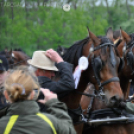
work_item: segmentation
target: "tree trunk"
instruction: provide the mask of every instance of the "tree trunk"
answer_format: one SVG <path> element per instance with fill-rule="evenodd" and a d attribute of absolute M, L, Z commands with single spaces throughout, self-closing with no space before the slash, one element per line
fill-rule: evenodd
<path fill-rule="evenodd" d="M 109 9 L 108 0 L 105 0 L 107 8 L 108 17 L 110 22 L 110 25 L 113 25 L 112 17 Z"/>
<path fill-rule="evenodd" d="M 41 1 L 37 0 L 37 4 L 39 8 L 40 3 L 40 2 Z"/>
<path fill-rule="evenodd" d="M 92 17 L 93 21 L 93 25 L 95 25 L 95 11 L 94 13 L 95 9 L 95 4 L 94 0 L 92 0 L 92 6 L 93 4 L 92 10 L 93 12 Z"/>
<path fill-rule="evenodd" d="M 43 6 L 46 6 L 46 3 L 49 1 L 47 0 L 43 0 Z"/>
<path fill-rule="evenodd" d="M 0 16 L 3 16 L 4 14 L 4 0 L 1 0 L 0 3 Z"/>
<path fill-rule="evenodd" d="M 27 1 L 25 0 L 25 8 L 26 14 L 28 12 L 27 5 Z"/>
<path fill-rule="evenodd" d="M 131 14 L 130 9 L 128 4 L 128 0 L 126 0 L 126 4 L 128 15 L 128 19 L 132 18 L 131 17 Z"/>
<path fill-rule="evenodd" d="M 11 0 L 11 9 L 12 17 L 12 21 L 14 18 L 13 8 L 14 4 L 13 6 L 13 0 Z"/>
<path fill-rule="evenodd" d="M 26 21 L 28 18 L 28 7 L 27 9 L 28 5 L 27 0 L 25 0 L 25 5 L 26 17 Z"/>

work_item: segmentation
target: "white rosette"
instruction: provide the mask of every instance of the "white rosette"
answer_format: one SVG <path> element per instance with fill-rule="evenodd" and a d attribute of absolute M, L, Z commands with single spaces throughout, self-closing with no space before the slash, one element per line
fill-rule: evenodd
<path fill-rule="evenodd" d="M 78 63 L 78 65 L 73 75 L 75 82 L 75 89 L 77 89 L 81 75 L 82 70 L 86 70 L 87 69 L 89 64 L 88 61 L 87 57 L 82 56 L 79 60 Z"/>
<path fill-rule="evenodd" d="M 80 70 L 86 70 L 88 67 L 89 63 L 87 57 L 83 56 L 79 59 L 79 62 L 78 63 Z"/>

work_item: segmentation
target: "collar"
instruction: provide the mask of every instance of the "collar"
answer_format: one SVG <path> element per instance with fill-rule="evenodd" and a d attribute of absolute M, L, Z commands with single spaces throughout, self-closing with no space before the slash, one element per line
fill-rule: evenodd
<path fill-rule="evenodd" d="M 45 76 L 38 76 L 38 80 L 39 84 L 48 83 L 46 82 L 50 82 L 53 81 L 49 78 Z"/>
<path fill-rule="evenodd" d="M 7 115 L 28 115 L 35 114 L 39 112 L 39 107 L 37 103 L 38 102 L 32 101 L 27 101 L 29 100 L 25 101 L 12 103 L 10 107 L 9 107 L 7 111 Z"/>

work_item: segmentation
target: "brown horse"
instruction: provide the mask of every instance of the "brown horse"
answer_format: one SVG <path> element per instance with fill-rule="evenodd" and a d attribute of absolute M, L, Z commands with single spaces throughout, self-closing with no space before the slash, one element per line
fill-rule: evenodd
<path fill-rule="evenodd" d="M 111 106 L 114 105 L 115 100 L 116 101 L 120 101 L 122 99 L 123 95 L 120 87 L 119 80 L 117 77 L 118 73 L 117 74 L 118 67 L 120 62 L 118 57 L 115 54 L 111 40 L 110 40 L 112 36 L 112 32 L 111 28 L 107 31 L 107 36 L 103 38 L 97 38 L 93 33 L 89 31 L 89 34 L 90 38 L 88 37 L 76 43 L 68 49 L 64 56 L 64 60 L 73 64 L 74 64 L 74 69 L 78 64 L 78 60 L 81 56 L 85 56 L 89 58 L 88 59 L 89 65 L 87 70 L 83 71 L 82 75 L 81 76 L 79 84 L 77 89 L 71 93 L 63 99 L 62 99 L 67 105 L 69 109 L 70 116 L 74 116 L 73 121 L 74 121 L 74 125 L 77 132 L 77 134 L 81 134 L 82 133 L 83 123 L 79 124 L 75 124 L 79 122 L 79 118 L 81 118 L 80 113 L 81 115 L 80 101 L 83 93 L 89 81 L 93 83 L 94 83 L 95 86 L 97 90 L 97 94 L 98 94 L 100 100 L 102 100 L 102 89 L 107 95 L 106 94 L 104 100 L 107 101 L 107 105 Z M 96 73 L 94 72 L 94 68 L 96 69 Z M 98 75 L 99 71 L 101 73 Z M 95 49 L 94 50 L 94 51 L 91 50 Z"/>
<path fill-rule="evenodd" d="M 118 40 L 116 44 L 115 43 L 118 52 L 119 54 L 120 59 L 121 57 L 122 66 L 121 64 L 119 72 L 120 84 L 124 94 L 125 99 L 127 99 L 129 94 L 130 89 L 130 85 L 133 78 L 134 80 L 134 48 L 133 50 L 134 44 L 134 34 L 130 34 L 130 35 L 126 33 L 126 32 L 121 29 L 121 33 L 122 39 Z"/>
<path fill-rule="evenodd" d="M 9 64 L 10 69 L 11 68 L 21 65 L 28 65 L 27 61 L 29 58 L 24 52 L 20 50 L 18 51 L 19 50 L 15 51 L 9 50 L 11 51 L 6 50 L 1 52 L 0 51 L 0 55 L 4 55 L 7 59 Z"/>
<path fill-rule="evenodd" d="M 120 58 L 124 56 L 124 58 L 120 59 L 120 64 L 117 70 L 119 73 L 120 79 L 120 83 L 123 89 L 122 89 L 125 96 L 125 99 L 128 98 L 128 93 L 126 92 L 130 92 L 125 88 L 127 87 L 129 83 L 129 79 L 132 78 L 132 75 L 131 75 L 133 71 L 131 67 L 128 63 L 128 61 L 127 57 L 131 59 L 131 52 L 130 55 L 127 53 L 129 53 L 131 48 L 129 47 L 127 47 L 126 51 L 124 48 L 125 41 L 126 43 L 126 37 L 127 39 L 127 45 L 131 44 L 132 39 L 130 39 L 132 35 L 130 36 L 126 34 L 122 29 L 121 31 L 122 35 L 124 40 L 120 41 L 117 48 L 118 53 L 117 54 Z M 83 134 L 108 134 L 133 134 L 134 132 L 134 128 L 133 130 L 134 124 L 132 123 L 127 123 L 126 125 L 126 122 L 115 122 L 110 124 L 110 122 L 109 122 L 102 124 L 95 127 L 90 127 L 87 125 L 84 129 Z M 92 97 L 93 98 L 89 98 L 85 96 L 83 96 L 81 100 L 81 104 L 83 111 L 84 109 L 84 114 L 88 116 L 88 117 L 91 116 L 93 117 L 93 113 L 97 115 L 96 116 L 100 114 L 102 116 L 97 118 L 102 118 L 104 115 L 105 113 L 108 117 L 109 116 L 111 115 L 108 113 L 107 115 L 107 111 L 103 111 L 102 113 L 102 110 L 98 113 L 95 111 L 99 109 L 103 109 L 105 108 L 101 105 L 102 103 L 102 102 L 98 100 L 99 99 Z M 96 89 L 93 85 L 89 84 L 84 92 L 89 94 L 93 94 Z M 117 111 L 119 116 L 120 115 L 121 117 L 121 111 L 117 110 L 116 112 L 113 110 L 114 108 L 113 106 L 112 110 L 108 111 L 109 112 L 113 114 L 114 112 L 114 115 Z M 124 88 L 123 85 L 126 85 Z M 125 79 L 123 78 L 126 77 Z M 110 125 L 107 124 L 109 123 Z M 124 52 L 125 50 L 125 54 Z M 129 55 L 130 57 L 128 57 Z M 123 64 L 124 62 L 124 66 Z M 127 82 L 126 80 L 127 78 Z M 127 89 L 129 89 L 128 87 Z M 131 46 L 132 48 L 132 45 Z M 105 119 L 106 121 L 106 118 Z"/>

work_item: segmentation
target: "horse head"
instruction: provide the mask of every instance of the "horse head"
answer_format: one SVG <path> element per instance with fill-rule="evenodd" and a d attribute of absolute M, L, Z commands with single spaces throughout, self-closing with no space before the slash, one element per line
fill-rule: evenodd
<path fill-rule="evenodd" d="M 87 58 L 88 56 L 89 65 L 88 69 L 84 72 L 82 73 L 85 73 L 85 78 L 89 79 L 90 82 L 94 84 L 97 94 L 104 97 L 105 105 L 103 102 L 102 105 L 96 106 L 98 107 L 94 106 L 99 109 L 103 107 L 112 106 L 112 107 L 115 106 L 116 103 L 121 101 L 123 98 L 123 94 L 121 89 L 120 86 L 118 75 L 118 69 L 120 62 L 120 60 L 115 51 L 113 41 L 112 43 L 113 37 L 113 33 L 112 28 L 109 28 L 107 32 L 105 37 L 98 38 L 97 36 L 90 31 L 88 31 L 89 33 L 89 37 L 90 37 L 89 41 L 83 48 L 83 56 L 84 54 Z"/>
<path fill-rule="evenodd" d="M 68 49 L 62 46 L 58 46 L 57 51 L 60 55 L 61 56 L 63 56 L 66 52 L 67 50 Z"/>
<path fill-rule="evenodd" d="M 134 34 L 128 34 L 120 28 L 120 39 L 116 42 L 115 47 L 117 49 L 120 59 L 121 62 L 119 71 L 119 75 L 121 87 L 123 91 L 125 98 L 126 99 L 127 99 L 129 94 L 130 88 L 130 80 L 133 79 L 134 79 L 134 48 L 133 50 L 134 44 Z"/>

